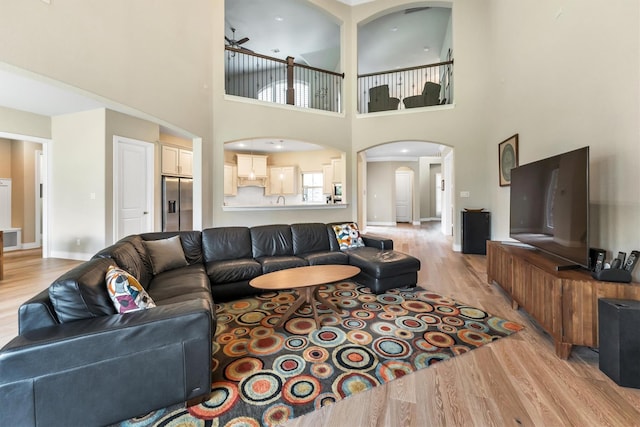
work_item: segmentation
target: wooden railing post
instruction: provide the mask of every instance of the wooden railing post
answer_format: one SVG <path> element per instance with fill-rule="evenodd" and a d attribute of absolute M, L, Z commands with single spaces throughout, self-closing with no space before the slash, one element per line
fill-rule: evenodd
<path fill-rule="evenodd" d="M 287 64 L 287 88 L 286 99 L 288 105 L 295 105 L 295 101 L 294 78 L 294 57 L 288 56 L 286 57 Z"/>

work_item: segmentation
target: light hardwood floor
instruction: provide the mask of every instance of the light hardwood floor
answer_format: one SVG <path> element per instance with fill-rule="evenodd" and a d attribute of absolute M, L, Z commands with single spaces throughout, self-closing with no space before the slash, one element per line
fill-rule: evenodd
<path fill-rule="evenodd" d="M 598 369 L 598 355 L 596 351 L 576 346 L 569 360 L 564 361 L 555 356 L 552 340 L 522 310 L 514 311 L 507 297 L 497 286 L 486 284 L 485 256 L 461 254 L 451 251 L 451 239 L 442 235 L 437 223 L 426 223 L 421 226 L 369 227 L 368 232 L 393 238 L 396 249 L 420 257 L 422 264 L 418 283 L 421 287 L 452 297 L 458 301 L 483 308 L 491 313 L 526 325 L 524 330 L 486 346 L 360 394 L 291 421 L 288 426 L 304 427 L 365 426 L 640 426 L 640 390 L 619 387 Z M 8 253 L 5 280 L 0 281 L 0 342 L 5 343 L 17 333 L 17 309 L 20 303 L 48 285 L 52 280 L 74 265 L 78 261 L 42 260 L 33 256 Z"/>

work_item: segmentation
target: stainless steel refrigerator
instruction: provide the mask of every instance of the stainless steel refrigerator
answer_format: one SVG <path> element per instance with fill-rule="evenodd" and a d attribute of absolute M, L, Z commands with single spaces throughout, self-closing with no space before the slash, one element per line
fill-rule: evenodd
<path fill-rule="evenodd" d="M 179 178 L 166 176 L 162 178 L 162 231 L 170 231 L 193 230 L 193 180 L 190 178 Z"/>

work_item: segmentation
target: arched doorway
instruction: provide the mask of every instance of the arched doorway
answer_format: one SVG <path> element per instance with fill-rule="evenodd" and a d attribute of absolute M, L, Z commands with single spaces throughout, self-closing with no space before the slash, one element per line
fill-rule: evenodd
<path fill-rule="evenodd" d="M 444 212 L 451 212 L 453 199 L 450 194 L 453 187 L 446 182 L 446 177 L 452 177 L 453 162 L 449 162 L 445 167 L 444 160 L 453 150 L 449 147 L 440 144 L 424 141 L 397 141 L 378 145 L 358 152 L 357 173 L 358 222 L 362 228 L 368 225 L 393 226 L 398 222 L 409 222 L 416 226 L 425 221 L 440 221 L 445 217 Z M 400 215 L 400 220 L 396 220 L 398 215 L 396 204 L 398 190 L 396 186 L 396 173 L 401 167 L 413 172 L 413 187 L 411 204 L 413 208 L 409 219 Z M 436 186 L 436 174 L 440 174 L 439 182 Z M 440 203 L 436 210 L 436 199 Z"/>

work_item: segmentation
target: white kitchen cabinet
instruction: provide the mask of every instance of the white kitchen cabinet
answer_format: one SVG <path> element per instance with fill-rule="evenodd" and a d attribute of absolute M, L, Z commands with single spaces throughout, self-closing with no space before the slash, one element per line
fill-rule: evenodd
<path fill-rule="evenodd" d="M 240 178 L 249 178 L 253 170 L 256 178 L 266 178 L 268 173 L 267 166 L 267 156 L 263 155 L 255 155 L 237 154 L 237 176 Z"/>
<path fill-rule="evenodd" d="M 322 164 L 323 182 L 323 194 L 333 194 L 333 168 L 331 164 Z"/>
<path fill-rule="evenodd" d="M 193 175 L 193 155 L 192 151 L 172 146 L 163 145 L 162 148 L 161 164 L 162 174 L 169 175 L 176 175 L 190 177 Z"/>
<path fill-rule="evenodd" d="M 237 196 L 237 166 L 230 164 L 224 164 L 224 196 Z"/>
<path fill-rule="evenodd" d="M 298 194 L 297 175 L 297 167 L 293 166 L 284 166 L 280 167 L 269 167 L 269 194 L 276 195 L 293 195 Z"/>
<path fill-rule="evenodd" d="M 342 158 L 338 158 L 340 159 L 333 159 L 331 160 L 332 170 L 332 182 L 335 183 L 341 183 L 343 182 L 344 174 L 344 163 Z"/>

